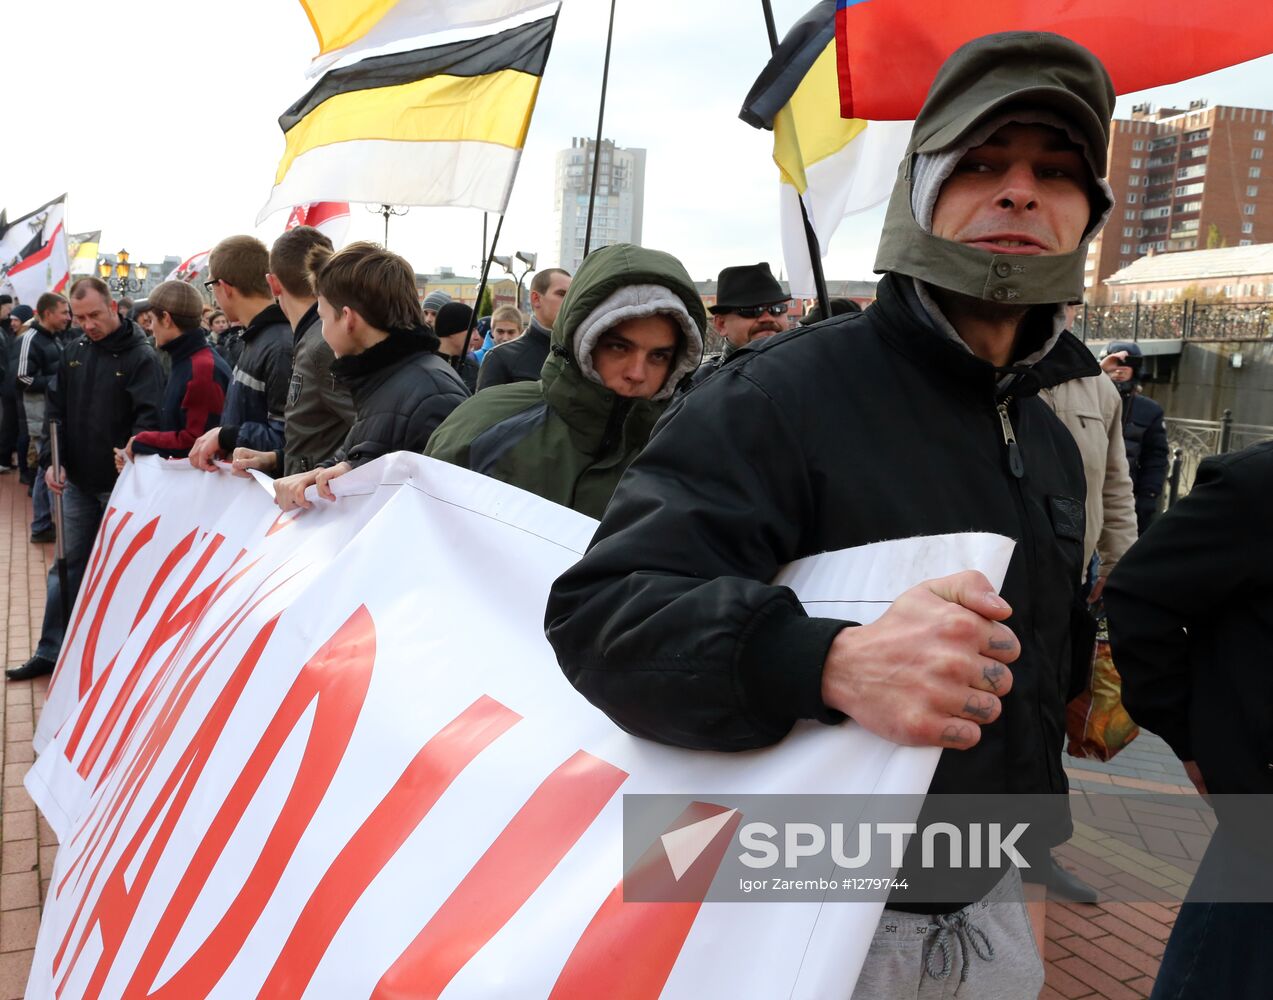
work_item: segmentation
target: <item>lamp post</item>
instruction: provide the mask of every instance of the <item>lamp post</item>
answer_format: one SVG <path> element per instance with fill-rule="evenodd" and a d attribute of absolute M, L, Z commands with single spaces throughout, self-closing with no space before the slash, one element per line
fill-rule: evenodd
<path fill-rule="evenodd" d="M 113 292 L 136 292 L 142 289 L 150 271 L 145 263 L 132 264 L 129 260 L 129 253 L 122 249 L 116 254 L 117 260 L 113 265 L 103 257 L 98 262 L 98 270 L 100 276 Z"/>
<path fill-rule="evenodd" d="M 526 275 L 536 269 L 537 253 L 533 252 L 517 251 L 514 255 L 516 259 L 526 265 L 520 276 L 515 275 L 513 262 L 514 258 L 503 256 L 493 256 L 493 261 L 501 265 L 510 276 L 515 276 L 517 285 L 516 302 L 518 309 L 523 309 L 522 301 L 523 293 L 522 284 Z"/>

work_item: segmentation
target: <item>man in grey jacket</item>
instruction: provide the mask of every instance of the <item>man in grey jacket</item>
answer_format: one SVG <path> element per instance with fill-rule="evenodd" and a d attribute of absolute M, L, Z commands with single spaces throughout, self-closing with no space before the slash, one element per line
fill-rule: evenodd
<path fill-rule="evenodd" d="M 316 297 L 312 284 L 309 254 L 317 246 L 331 253 L 334 246 L 326 236 L 314 227 L 302 226 L 287 231 L 274 242 L 270 252 L 267 283 L 295 331 L 291 375 L 285 412 L 284 451 L 264 452 L 238 447 L 233 454 L 236 472 L 252 468 L 272 474 L 292 475 L 316 469 L 339 449 L 353 423 L 356 410 L 349 389 L 337 383 L 332 374 L 333 352 L 323 338 Z"/>

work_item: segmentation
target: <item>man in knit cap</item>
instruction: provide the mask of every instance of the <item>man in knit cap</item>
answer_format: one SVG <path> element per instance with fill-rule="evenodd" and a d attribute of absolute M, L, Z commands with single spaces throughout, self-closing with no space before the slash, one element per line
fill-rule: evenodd
<path fill-rule="evenodd" d="M 452 297 L 443 290 L 434 290 L 425 296 L 422 305 L 425 326 L 433 328 L 437 315 L 444 306 L 452 301 Z"/>
<path fill-rule="evenodd" d="M 1104 177 L 1114 93 L 1107 71 L 1089 51 L 1057 34 L 1011 32 L 975 39 L 949 57 L 931 86 L 897 175 L 876 262 L 883 275 L 873 308 L 765 340 L 744 350 L 678 402 L 620 483 L 586 555 L 555 583 L 546 610 L 546 632 L 571 683 L 630 733 L 690 748 L 739 751 L 780 742 L 801 719 L 840 726 L 847 718 L 897 744 L 943 748 L 929 791 L 955 797 L 999 793 L 1015 808 L 1021 793 L 1040 793 L 1053 811 L 1016 843 L 1032 867 L 1046 866 L 1048 848 L 1068 838 L 1061 754 L 1066 702 L 1090 663 L 1094 631 L 1081 603 L 1085 483 L 1077 446 L 1038 390 L 1099 372 L 1092 354 L 1064 328 L 1065 304 L 1083 295 L 1086 248 L 1113 206 Z M 1041 902 L 1025 907 L 1018 868 L 1004 861 L 979 868 L 921 869 L 908 854 L 852 995 L 873 1000 L 931 995 L 1024 1000 L 1042 989 Z M 771 583 L 778 568 L 801 557 L 891 539 L 969 531 L 994 533 L 1017 541 L 1000 593 L 977 571 L 930 580 L 904 593 L 872 624 L 808 616 L 791 590 Z M 921 894 L 940 883 L 960 893 Z"/>

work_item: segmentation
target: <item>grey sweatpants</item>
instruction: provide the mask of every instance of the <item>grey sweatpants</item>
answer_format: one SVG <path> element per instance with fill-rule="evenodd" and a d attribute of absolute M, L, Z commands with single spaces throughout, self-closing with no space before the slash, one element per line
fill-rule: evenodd
<path fill-rule="evenodd" d="M 1036 1000 L 1044 982 L 1044 970 L 1027 912 L 1019 872 L 1013 867 L 983 899 L 949 915 L 924 916 L 885 908 L 854 991 L 852 1000 L 943 1000 L 957 997 L 972 1000 Z"/>

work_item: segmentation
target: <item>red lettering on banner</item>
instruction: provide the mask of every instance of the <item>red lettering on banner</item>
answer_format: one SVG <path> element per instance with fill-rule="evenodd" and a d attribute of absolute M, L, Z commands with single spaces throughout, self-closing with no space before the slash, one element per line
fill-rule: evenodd
<path fill-rule="evenodd" d="M 109 568 L 110 575 L 98 601 L 97 611 L 87 631 L 80 669 L 80 695 L 84 695 L 93 682 L 97 647 L 105 618 L 122 576 L 142 549 L 154 538 L 160 519 L 156 517 L 146 524 L 132 539 L 116 564 L 111 568 L 111 552 L 107 552 L 103 560 L 102 573 L 104 578 Z"/>
<path fill-rule="evenodd" d="M 294 926 L 261 991 L 261 996 L 301 996 L 338 929 L 367 888 L 454 780 L 484 750 L 522 718 L 518 714 L 484 695 L 426 743 L 368 818 L 341 851 L 315 889 Z"/>
<path fill-rule="evenodd" d="M 101 949 L 83 995 L 97 998 L 131 923 L 144 892 L 177 823 L 243 689 L 261 657 L 278 622 L 277 615 L 264 626 L 249 647 L 196 734 L 167 779 L 161 791 L 114 866 L 102 882 L 102 890 L 76 938 L 72 939 L 84 905 L 97 881 L 110 846 L 103 850 L 89 885 L 81 887 L 80 904 L 52 963 L 55 973 L 63 966 L 63 973 L 56 992 L 61 993 L 95 927 L 100 933 Z M 154 835 L 130 888 L 126 886 L 124 875 L 153 831 Z M 69 960 L 63 965 L 70 947 Z"/>
<path fill-rule="evenodd" d="M 243 556 L 242 551 L 234 562 L 217 576 L 188 603 L 182 605 L 224 540 L 219 534 L 202 553 L 172 597 L 147 636 L 145 645 L 129 668 L 118 691 L 111 695 L 109 708 L 104 718 L 95 722 L 98 704 L 107 691 L 118 653 L 97 680 L 92 691 L 82 704 L 75 727 L 66 745 L 66 757 L 72 761 L 90 724 L 95 735 L 88 749 L 76 766 L 77 772 L 86 779 L 96 764 L 130 697 L 158 651 L 173 638 L 178 639 L 156 678 L 183 652 L 189 639 L 214 597 L 221 589 L 226 577 Z M 147 700 L 142 699 L 116 744 L 125 742 Z M 237 580 L 251 568 L 251 564 L 235 575 Z M 144 606 L 137 617 L 139 622 L 149 608 Z"/>
<path fill-rule="evenodd" d="M 629 775 L 625 771 L 580 750 L 545 780 L 377 984 L 373 1000 L 398 1000 L 438 997 L 457 974 L 519 910 L 578 841 Z M 286 995 L 300 995 L 308 979 L 291 983 Z M 263 995 L 283 995 L 269 990 L 268 980 Z"/>
<path fill-rule="evenodd" d="M 725 852 L 742 817 L 735 812 L 681 878 L 676 879 L 661 840 L 654 843 L 624 879 L 641 881 L 642 895 L 689 899 L 684 902 L 624 902 L 624 882 L 616 886 L 592 919 L 573 950 L 550 995 L 550 1000 L 573 1000 L 580 997 L 604 997 L 608 1000 L 656 1000 L 660 995 L 682 949 Z M 727 811 L 721 806 L 696 801 L 667 830 L 671 832 Z"/>
<path fill-rule="evenodd" d="M 375 656 L 375 626 L 367 609 L 361 606 L 301 670 L 207 830 L 185 870 L 131 977 L 125 996 L 168 998 L 175 1000 L 206 996 L 235 958 L 263 910 L 342 761 L 369 688 Z M 219 922 L 187 962 L 158 989 L 153 989 L 155 979 L 215 865 L 284 744 L 311 705 L 315 705 L 313 721 L 298 772 L 251 873 Z M 168 839 L 155 838 L 161 852 Z M 181 801 L 170 812 L 180 812 Z"/>
<path fill-rule="evenodd" d="M 89 879 L 90 884 L 97 883 L 100 870 L 111 848 L 123 817 L 133 806 L 158 757 L 168 745 L 174 730 L 210 665 L 219 656 L 245 619 L 287 582 L 290 577 L 261 593 L 270 577 L 266 577 L 243 601 L 214 632 L 185 667 L 134 756 L 127 773 L 112 796 L 99 799 L 63 851 L 74 851 L 74 858 L 56 889 L 59 896 L 65 891 L 71 880 L 77 878 L 87 866 L 99 844 L 107 842 Z M 245 682 L 248 674 L 237 672 L 231 677 L 231 683 Z M 108 772 L 115 767 L 122 745 L 107 767 Z M 233 584 L 232 579 L 222 587 L 223 592 Z M 151 689 L 159 684 L 160 678 L 156 677 Z"/>

